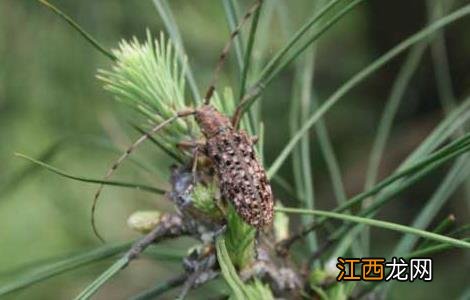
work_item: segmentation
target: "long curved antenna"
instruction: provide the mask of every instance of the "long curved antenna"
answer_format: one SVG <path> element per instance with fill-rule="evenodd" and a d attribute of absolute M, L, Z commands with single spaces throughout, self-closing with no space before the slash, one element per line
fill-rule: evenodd
<path fill-rule="evenodd" d="M 239 33 L 242 27 L 256 10 L 261 6 L 263 0 L 257 0 L 249 8 L 236 28 L 232 32 L 219 57 L 219 59 L 215 69 L 214 74 L 204 98 L 204 104 L 209 104 L 215 89 L 215 85 L 217 81 L 229 51 L 234 39 Z M 143 142 L 163 128 L 180 117 L 188 116 L 194 114 L 196 110 L 190 109 L 179 112 L 177 115 L 167 119 L 153 128 L 138 139 L 114 162 L 105 175 L 103 180 L 105 180 L 112 176 L 122 162 Z M 98 232 L 95 220 L 95 215 L 97 203 L 104 186 L 102 183 L 95 193 L 91 210 L 91 221 L 94 234 L 104 243 L 104 239 Z"/>
<path fill-rule="evenodd" d="M 140 144 L 165 127 L 180 117 L 188 116 L 194 114 L 194 109 L 190 109 L 179 112 L 174 116 L 167 119 L 162 122 L 154 127 L 148 132 L 139 137 L 125 152 L 116 160 L 108 170 L 103 179 L 106 180 L 110 178 L 112 174 L 116 171 L 120 164 L 135 150 Z M 91 222 L 94 234 L 100 239 L 100 241 L 104 242 L 103 237 L 99 233 L 96 225 L 95 218 L 96 206 L 100 195 L 105 185 L 101 183 L 94 195 L 93 202 L 91 210 Z"/>
<path fill-rule="evenodd" d="M 241 120 L 242 115 L 244 111 L 243 110 L 246 104 L 254 97 L 256 97 L 256 93 L 258 92 L 258 89 L 254 89 L 256 90 L 246 93 L 240 101 L 236 109 L 232 118 L 232 123 L 235 129 L 236 128 L 237 128 Z"/>
<path fill-rule="evenodd" d="M 256 10 L 261 6 L 263 0 L 256 0 L 249 8 L 235 29 L 231 32 L 230 37 L 223 49 L 220 55 L 212 78 L 209 86 L 206 92 L 204 99 L 204 104 L 209 104 L 212 96 L 214 92 L 216 83 L 219 77 L 222 68 L 226 60 L 229 51 L 234 39 L 239 33 L 242 27 Z"/>

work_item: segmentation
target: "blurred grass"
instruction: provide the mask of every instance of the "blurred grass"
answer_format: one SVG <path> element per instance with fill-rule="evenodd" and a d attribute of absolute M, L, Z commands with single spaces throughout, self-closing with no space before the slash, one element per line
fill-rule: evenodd
<path fill-rule="evenodd" d="M 12 157 L 14 152 L 22 152 L 37 157 L 63 136 L 97 135 L 116 144 L 118 149 L 124 147 L 136 134 L 124 121 L 136 121 L 128 112 L 115 104 L 94 77 L 97 68 L 107 67 L 109 62 L 55 16 L 32 1 L 0 1 L 0 146 L 0 187 L 28 164 Z M 16 266 L 98 245 L 91 232 L 88 220 L 93 188 L 40 171 L 0 196 L 0 225 L 2 242 L 0 246 L 0 271 L 7 271 Z M 353 73 L 385 51 L 381 48 L 389 35 L 401 40 L 408 35 L 392 22 L 378 22 L 374 17 L 378 9 L 371 0 L 366 2 L 333 27 L 322 37 L 316 57 L 315 94 L 321 100 Z M 346 188 L 349 194 L 361 191 L 369 151 L 375 131 L 375 125 L 387 97 L 391 81 L 402 61 L 398 60 L 390 66 L 375 74 L 363 86 L 348 94 L 348 100 L 339 104 L 325 119 L 341 167 Z M 107 48 L 115 47 L 120 39 L 135 35 L 143 39 L 147 26 L 154 34 L 165 27 L 154 6 L 151 1 L 128 2 L 124 1 L 106 2 L 65 0 L 55 2 Z M 442 117 L 439 101 L 439 92 L 435 90 L 429 61 L 426 57 L 403 96 L 403 107 L 398 110 L 396 117 L 397 130 L 391 131 L 390 142 L 384 150 L 387 161 L 378 171 L 379 178 L 393 170 L 412 148 L 408 145 L 417 145 Z M 205 0 L 196 2 L 171 1 L 175 22 L 181 26 L 180 34 L 196 78 L 202 87 L 209 81 L 217 55 L 228 35 L 223 5 Z M 263 97 L 262 118 L 265 125 L 265 161 L 270 164 L 288 140 L 287 118 L 284 108 L 293 101 L 288 92 L 291 87 L 294 70 L 293 65 L 273 80 Z M 98 220 L 111 240 L 120 241 L 135 237 L 125 225 L 127 215 L 136 208 L 155 207 L 172 209 L 167 203 L 147 194 L 108 188 L 104 195 L 103 207 L 98 213 Z M 461 99 L 469 93 L 470 74 L 468 70 L 470 44 L 466 38 L 470 22 L 465 20 L 448 28 L 447 37 L 450 72 L 454 77 L 455 99 Z M 59 153 L 52 163 L 74 173 L 99 178 L 116 154 L 86 144 Z M 452 251 L 450 255 L 439 256 L 435 261 L 436 280 L 424 287 L 417 287 L 420 297 L 435 298 L 452 297 L 466 285 L 456 267 L 465 256 L 461 251 Z M 32 294 L 47 299 L 74 296 L 102 270 L 89 269 L 12 295 L 12 299 L 29 299 Z M 427 179 L 420 186 L 420 194 L 406 193 L 379 215 L 407 225 L 429 199 L 435 181 Z M 311 161 L 315 176 L 316 207 L 331 208 L 335 204 L 327 167 L 319 155 L 317 136 L 312 134 Z M 137 265 L 138 271 L 118 278 L 116 283 L 98 295 L 103 298 L 120 295 L 119 282 L 136 281 L 145 277 L 149 288 L 162 274 Z M 277 15 L 263 37 L 267 44 L 265 53 L 254 53 L 260 61 L 268 62 L 284 40 L 279 39 L 282 31 Z M 451 200 L 447 201 L 437 218 L 450 211 L 456 212 L 457 224 L 468 223 L 469 217 L 466 195 L 457 190 Z M 119 172 L 117 179 L 131 181 L 144 178 L 151 185 L 162 186 L 164 178 L 137 171 L 129 164 Z M 311 3 L 305 0 L 288 6 L 290 19 L 295 29 L 311 15 Z M 420 11 L 425 12 L 424 1 L 419 1 L 418 12 L 412 7 L 396 16 L 412 33 L 418 29 L 411 20 L 419 19 Z M 145 146 L 140 157 L 166 172 L 165 155 L 151 146 Z M 236 55 L 232 54 L 223 81 L 237 87 Z M 394 236 L 381 231 L 380 236 L 393 237 L 388 243 L 376 244 L 377 235 L 372 232 L 371 253 L 388 251 Z M 391 292 L 393 299 L 410 292 L 410 286 L 398 284 Z M 279 169 L 280 175 L 292 183 L 291 164 L 287 162 Z M 397 1 L 393 4 L 382 3 L 379 10 L 387 10 L 387 6 L 407 7 L 407 1 Z M 275 193 L 288 204 L 295 204 L 275 184 Z M 443 288 L 443 279 L 452 283 L 452 291 Z M 379 30 L 381 36 L 373 35 L 373 29 Z M 438 181 L 445 177 L 435 174 Z M 421 26 L 428 22 L 422 17 Z M 388 50 L 395 43 L 385 45 Z"/>

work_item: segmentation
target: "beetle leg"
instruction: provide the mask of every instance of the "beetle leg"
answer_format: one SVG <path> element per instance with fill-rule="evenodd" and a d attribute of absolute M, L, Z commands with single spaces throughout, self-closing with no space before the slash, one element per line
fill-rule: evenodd
<path fill-rule="evenodd" d="M 198 146 L 197 145 L 194 149 L 193 164 L 192 168 L 193 180 L 194 185 L 197 181 L 197 167 L 199 152 L 200 151 Z"/>
<path fill-rule="evenodd" d="M 192 149 L 196 148 L 196 147 L 205 145 L 205 141 L 203 140 L 186 140 L 178 142 L 176 146 L 181 149 L 185 150 Z"/>

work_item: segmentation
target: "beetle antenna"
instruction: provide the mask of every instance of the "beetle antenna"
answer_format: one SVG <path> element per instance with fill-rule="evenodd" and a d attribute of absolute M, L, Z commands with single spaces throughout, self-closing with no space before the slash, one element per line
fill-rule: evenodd
<path fill-rule="evenodd" d="M 209 86 L 206 92 L 204 99 L 204 104 L 209 104 L 215 90 L 215 85 L 219 78 L 221 70 L 225 62 L 234 39 L 240 32 L 240 31 L 243 26 L 261 5 L 263 0 L 258 0 L 250 6 L 245 14 L 235 29 L 231 32 L 230 37 L 223 49 L 220 55 Z"/>
<path fill-rule="evenodd" d="M 125 159 L 142 143 L 156 133 L 180 117 L 188 116 L 194 114 L 194 110 L 190 109 L 191 110 L 185 110 L 178 113 L 174 116 L 167 119 L 162 122 L 154 127 L 152 129 L 141 136 L 113 163 L 104 176 L 103 180 L 109 179 Z M 95 217 L 96 208 L 99 197 L 104 187 L 104 184 L 100 184 L 94 195 L 93 202 L 91 210 L 91 222 L 94 234 L 104 243 L 104 240 L 97 228 Z"/>

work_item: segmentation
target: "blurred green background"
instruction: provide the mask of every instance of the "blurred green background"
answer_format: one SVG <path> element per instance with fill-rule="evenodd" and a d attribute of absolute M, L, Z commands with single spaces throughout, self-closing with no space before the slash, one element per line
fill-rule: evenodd
<path fill-rule="evenodd" d="M 18 151 L 36 158 L 56 144 L 50 163 L 72 173 L 99 179 L 116 156 L 114 149 L 124 149 L 137 135 L 129 124 L 136 121 L 134 116 L 112 99 L 95 77 L 98 68 L 109 68 L 111 62 L 95 50 L 59 18 L 34 1 L 1 0 L 0 8 L 0 280 L 8 280 L 24 266 L 99 245 L 91 230 L 89 210 L 95 186 L 65 179 L 38 168 L 26 168 L 32 164 L 12 155 Z M 426 24 L 425 1 L 388 1 L 370 0 L 356 9 L 336 25 L 320 40 L 315 73 L 315 90 L 321 101 L 352 75 L 371 61 Z M 371 143 L 381 111 L 403 57 L 385 67 L 351 93 L 327 115 L 327 124 L 340 164 L 348 194 L 352 195 L 361 191 Z M 430 57 L 428 50 L 404 97 L 381 168 L 381 176 L 388 174 L 430 131 L 443 118 Z M 144 39 L 146 27 L 155 35 L 164 28 L 152 1 L 84 1 L 59 0 L 52 2 L 65 11 L 108 48 L 116 47 L 120 40 L 135 36 Z M 201 91 L 208 83 L 218 54 L 229 34 L 221 2 L 208 0 L 174 0 L 170 1 Z M 461 294 L 468 281 L 469 255 L 458 249 L 435 256 L 433 283 L 395 284 L 391 299 L 403 299 L 404 295 L 414 299 L 452 299 Z M 153 195 L 124 189 L 106 188 L 98 209 L 98 223 L 108 241 L 126 241 L 138 236 L 125 226 L 128 215 L 137 209 L 171 209 L 169 204 Z M 263 116 L 266 126 L 266 159 L 268 163 L 274 159 L 288 139 L 287 113 L 284 108 L 290 100 L 293 68 L 285 71 L 267 88 L 263 98 Z M 171 275 L 180 265 L 176 263 L 139 260 L 97 294 L 98 299 L 125 298 Z M 450 69 L 456 98 L 461 99 L 470 92 L 470 19 L 466 18 L 446 28 Z M 107 261 L 101 264 L 82 268 L 10 295 L 10 299 L 61 299 L 73 297 L 108 265 Z M 408 225 L 441 179 L 443 172 L 434 172 L 384 209 L 378 218 Z M 169 161 L 152 146 L 143 146 L 136 156 L 156 172 L 152 174 L 142 171 L 128 163 L 118 173 L 117 178 L 144 182 L 165 187 L 167 181 Z M 313 178 L 320 209 L 331 209 L 334 205 L 329 177 L 312 130 Z M 438 221 L 453 212 L 459 225 L 469 223 L 469 198 L 462 188 L 439 214 Z M 400 236 L 383 230 L 373 230 L 372 254 L 379 256 L 385 253 Z M 311 0 L 288 1 L 288 16 L 296 29 L 311 12 Z M 278 26 L 273 26 L 268 38 L 271 46 L 266 59 L 285 41 Z M 227 64 L 225 84 L 237 85 L 234 59 Z M 286 204 L 295 205 L 279 187 L 274 186 L 276 195 Z M 171 249 L 183 249 L 191 240 L 164 244 Z M 291 168 L 288 162 L 281 170 L 282 176 L 292 181 Z M 458 7 L 467 1 L 455 1 Z"/>

